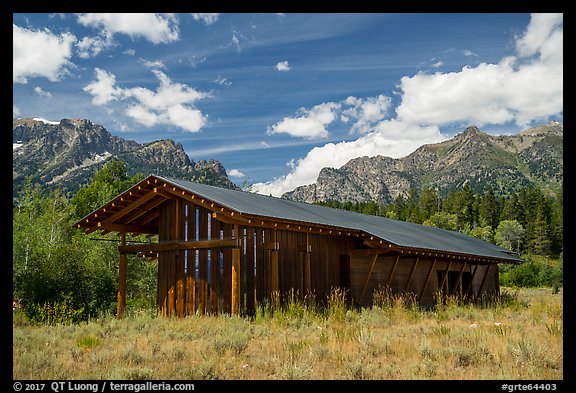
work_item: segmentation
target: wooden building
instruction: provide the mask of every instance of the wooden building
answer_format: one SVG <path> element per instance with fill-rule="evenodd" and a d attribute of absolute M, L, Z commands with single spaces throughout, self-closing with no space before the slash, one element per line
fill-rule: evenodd
<path fill-rule="evenodd" d="M 272 293 L 284 294 L 293 289 L 301 296 L 312 292 L 318 301 L 326 298 L 334 286 L 346 290 L 353 303 L 370 306 L 374 289 L 387 288 L 394 292 L 412 292 L 423 306 L 433 304 L 435 293 L 440 289 L 449 294 L 457 293 L 477 295 L 498 290 L 498 264 L 523 262 L 508 250 L 458 232 L 428 227 L 416 224 L 287 200 L 151 175 L 73 225 L 89 233 L 96 231 L 120 233 L 119 255 L 118 318 L 122 316 L 126 299 L 126 254 L 138 252 L 158 259 L 157 306 L 163 316 L 183 317 L 197 313 L 236 313 L 254 310 L 257 303 L 270 298 Z M 158 235 L 158 242 L 139 244 L 126 244 L 126 233 Z"/>

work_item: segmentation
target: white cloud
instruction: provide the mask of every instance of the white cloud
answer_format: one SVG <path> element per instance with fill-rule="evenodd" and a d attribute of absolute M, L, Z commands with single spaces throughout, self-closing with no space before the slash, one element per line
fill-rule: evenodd
<path fill-rule="evenodd" d="M 244 173 L 236 169 L 232 169 L 227 172 L 229 177 L 240 178 L 247 176 Z"/>
<path fill-rule="evenodd" d="M 88 27 L 101 28 L 105 29 L 105 35 L 111 35 L 119 33 L 128 35 L 133 38 L 138 37 L 142 37 L 155 44 L 172 42 L 179 39 L 178 21 L 175 15 L 171 14 L 137 13 L 87 13 L 78 15 L 78 23 Z"/>
<path fill-rule="evenodd" d="M 346 100 L 342 101 L 342 105 L 349 105 L 352 107 L 342 111 L 341 120 L 346 123 L 352 119 L 357 119 L 350 129 L 350 133 L 365 133 L 371 130 L 376 123 L 384 119 L 388 113 L 391 105 L 391 101 L 390 97 L 380 95 L 376 97 L 370 97 L 363 99 L 350 96 Z"/>
<path fill-rule="evenodd" d="M 34 92 L 39 96 L 44 97 L 52 97 L 52 95 L 51 93 L 44 90 L 39 86 L 37 86 L 34 88 Z"/>
<path fill-rule="evenodd" d="M 78 56 L 82 58 L 87 58 L 94 57 L 98 55 L 103 51 L 108 48 L 112 47 L 114 44 L 111 35 L 106 35 L 104 36 L 98 36 L 92 37 L 86 36 L 81 39 L 76 45 L 78 50 Z"/>
<path fill-rule="evenodd" d="M 145 67 L 150 68 L 165 69 L 167 68 L 165 64 L 160 60 L 151 61 L 143 59 L 139 59 L 139 61 L 141 61 Z"/>
<path fill-rule="evenodd" d="M 520 126 L 526 125 L 531 121 L 540 120 L 563 111 L 563 39 L 562 14 L 553 16 L 534 15 L 525 33 L 516 43 L 520 57 L 511 56 L 503 59 L 497 64 L 482 63 L 475 67 L 466 66 L 458 72 L 426 74 L 421 72 L 411 77 L 406 76 L 401 79 L 402 101 L 396 111 L 400 120 L 420 124 L 433 124 L 442 125 L 458 122 L 468 122 L 480 126 L 488 124 L 502 124 L 513 121 Z"/>
<path fill-rule="evenodd" d="M 112 101 L 117 100 L 122 96 L 122 89 L 115 86 L 116 82 L 116 76 L 104 70 L 97 68 L 95 70 L 96 80 L 85 86 L 83 90 L 89 93 L 93 96 L 92 103 L 99 106 L 104 105 Z"/>
<path fill-rule="evenodd" d="M 19 116 L 20 116 L 20 108 L 17 106 L 13 104 L 13 118 L 15 118 Z"/>
<path fill-rule="evenodd" d="M 299 186 L 315 182 L 321 169 L 325 167 L 339 168 L 353 158 L 380 155 L 394 157 L 401 157 L 408 154 L 418 147 L 425 143 L 434 143 L 447 139 L 436 126 L 421 127 L 416 125 L 401 123 L 395 120 L 387 120 L 379 123 L 377 130 L 367 134 L 354 141 L 334 143 L 329 143 L 323 146 L 314 148 L 303 158 L 299 159 L 292 163 L 292 170 L 289 174 L 265 183 L 257 183 L 252 186 L 251 191 L 267 195 L 281 196 L 285 192 L 290 191 Z"/>
<path fill-rule="evenodd" d="M 280 61 L 282 62 L 278 62 L 275 67 L 277 71 L 284 72 L 292 70 L 289 64 L 288 61 Z"/>
<path fill-rule="evenodd" d="M 191 132 L 198 132 L 206 123 L 208 118 L 192 105 L 197 101 L 208 96 L 207 93 L 200 92 L 183 84 L 171 81 L 166 74 L 156 69 L 152 71 L 160 82 L 159 88 L 155 91 L 143 87 L 127 88 L 117 87 L 114 75 L 98 68 L 95 70 L 96 80 L 83 88 L 93 96 L 92 103 L 96 105 L 104 105 L 115 100 L 126 101 L 128 105 L 125 113 L 140 124 L 149 127 L 160 124 L 172 125 Z"/>
<path fill-rule="evenodd" d="M 431 65 L 431 67 L 436 68 L 438 68 L 442 66 L 443 64 L 444 63 L 440 60 L 436 62 Z"/>
<path fill-rule="evenodd" d="M 470 50 L 467 49 L 463 51 L 464 56 L 469 57 L 476 57 L 480 56 L 476 53 Z"/>
<path fill-rule="evenodd" d="M 124 54 L 131 56 L 134 56 L 136 52 L 134 49 L 127 49 L 123 51 L 123 55 Z"/>
<path fill-rule="evenodd" d="M 202 21 L 207 25 L 209 25 L 215 23 L 219 18 L 220 13 L 192 13 L 191 15 L 193 16 L 196 21 Z"/>
<path fill-rule="evenodd" d="M 554 14 L 550 13 L 542 13 L 538 14 L 532 14 L 530 23 L 523 36 L 518 38 L 516 42 L 516 47 L 520 56 L 526 57 L 534 55 L 541 51 L 541 50 L 551 38 L 553 34 L 556 34 L 563 23 L 563 14 L 559 13 Z"/>
<path fill-rule="evenodd" d="M 295 137 L 300 137 L 308 139 L 325 138 L 329 136 L 326 126 L 333 122 L 336 118 L 336 111 L 340 108 L 340 104 L 332 102 L 317 105 L 310 109 L 301 108 L 298 112 L 302 115 L 298 117 L 287 117 L 270 127 L 266 133 L 270 134 L 285 133 Z"/>
<path fill-rule="evenodd" d="M 37 30 L 22 28 L 13 23 L 13 83 L 19 83 L 26 84 L 29 78 L 44 77 L 51 81 L 58 81 L 65 75 L 69 73 L 68 68 L 73 64 L 69 61 L 72 55 L 72 46 L 76 40 L 75 36 L 69 33 L 63 33 L 59 35 L 55 35 L 49 29 Z"/>

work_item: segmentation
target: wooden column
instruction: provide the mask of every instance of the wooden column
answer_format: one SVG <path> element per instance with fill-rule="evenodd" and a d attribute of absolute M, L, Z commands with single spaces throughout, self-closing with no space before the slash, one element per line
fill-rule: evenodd
<path fill-rule="evenodd" d="M 265 295 L 265 260 L 266 262 L 264 246 L 263 231 L 261 228 L 257 228 L 255 233 L 256 251 L 256 302 L 263 302 Z"/>
<path fill-rule="evenodd" d="M 177 250 L 175 255 L 176 273 L 176 315 L 180 318 L 184 317 L 185 313 L 185 274 L 184 251 Z M 183 201 L 179 199 L 176 200 L 175 227 L 176 232 L 175 237 L 177 241 L 184 241 L 184 216 Z"/>
<path fill-rule="evenodd" d="M 208 301 L 208 249 L 199 249 L 198 270 L 198 309 L 201 314 L 205 314 L 209 306 Z M 207 240 L 209 236 L 208 223 L 208 213 L 207 209 L 203 207 L 199 207 L 198 210 L 199 217 L 198 218 L 198 234 L 199 240 Z"/>
<path fill-rule="evenodd" d="M 247 310 L 251 313 L 255 311 L 255 291 L 256 293 L 255 284 L 255 259 L 254 228 L 247 228 L 246 243 L 246 282 L 247 302 L 246 306 Z"/>
<path fill-rule="evenodd" d="M 439 289 L 441 289 L 443 293 L 445 293 L 444 289 L 444 285 L 447 279 L 450 269 L 452 262 L 453 261 L 450 261 L 447 268 L 442 280 L 441 284 L 439 285 Z"/>
<path fill-rule="evenodd" d="M 272 293 L 279 291 L 279 251 L 277 245 L 277 231 L 275 228 L 271 233 L 271 242 L 275 245 L 271 252 L 271 289 L 270 287 Z"/>
<path fill-rule="evenodd" d="M 220 248 L 212 248 L 210 251 L 210 310 L 212 314 L 218 314 L 220 307 Z M 212 217 L 211 220 L 211 240 L 220 239 L 220 222 Z"/>
<path fill-rule="evenodd" d="M 312 290 L 311 285 L 311 249 L 310 234 L 306 232 L 306 249 L 304 254 L 303 267 L 303 288 L 304 296 L 310 295 Z"/>
<path fill-rule="evenodd" d="M 232 249 L 231 283 L 231 314 L 236 316 L 239 312 L 240 308 L 240 269 L 241 247 L 236 247 Z M 234 226 L 234 237 L 237 239 L 241 239 L 240 233 L 240 226 L 236 224 Z"/>
<path fill-rule="evenodd" d="M 222 311 L 225 313 L 231 313 L 231 296 L 232 274 L 232 249 L 227 248 L 223 250 L 223 275 L 221 284 L 223 291 L 223 298 Z M 231 239 L 233 226 L 231 224 L 223 223 L 223 239 Z"/>
<path fill-rule="evenodd" d="M 187 261 L 186 266 L 187 267 L 186 276 L 186 315 L 189 316 L 194 315 L 196 311 L 196 250 L 186 250 Z M 187 238 L 188 241 L 196 241 L 196 207 L 194 204 L 188 203 L 187 226 L 188 233 Z"/>
<path fill-rule="evenodd" d="M 127 260 L 126 253 L 121 252 L 119 260 L 119 273 L 117 305 L 117 319 L 121 319 L 125 308 L 126 300 L 126 280 Z M 125 238 L 126 234 L 121 232 L 121 245 L 124 246 L 126 245 Z"/>

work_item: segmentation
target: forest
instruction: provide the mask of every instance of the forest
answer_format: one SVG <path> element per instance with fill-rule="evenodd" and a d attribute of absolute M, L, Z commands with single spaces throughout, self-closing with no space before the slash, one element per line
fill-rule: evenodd
<path fill-rule="evenodd" d="M 58 189 L 50 190 L 28 178 L 13 207 L 13 298 L 24 307 L 27 318 L 32 321 L 49 324 L 78 322 L 104 313 L 114 313 L 116 309 L 118 263 L 117 238 L 115 234 L 102 235 L 96 232 L 88 235 L 83 231 L 72 228 L 72 224 L 144 178 L 143 173 L 128 177 L 125 163 L 113 160 L 95 174 L 89 183 L 72 195 L 66 195 Z M 407 198 L 399 197 L 386 207 L 371 201 L 363 204 L 328 202 L 323 205 L 463 232 L 517 252 L 526 262 L 517 266 L 501 265 L 501 284 L 505 286 L 530 287 L 549 286 L 557 289 L 562 286 L 563 226 L 563 193 L 561 189 L 552 197 L 536 186 L 522 188 L 519 192 L 505 197 L 496 195 L 490 188 L 481 194 L 473 193 L 466 184 L 462 189 L 449 191 L 444 198 L 434 189 L 411 190 Z M 127 307 L 137 309 L 155 309 L 157 264 L 131 254 L 128 258 L 127 281 Z M 128 242 L 145 241 L 143 236 L 127 237 Z"/>

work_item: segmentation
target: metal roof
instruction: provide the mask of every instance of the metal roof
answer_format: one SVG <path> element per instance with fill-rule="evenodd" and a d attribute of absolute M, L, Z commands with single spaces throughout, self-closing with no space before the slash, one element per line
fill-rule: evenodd
<path fill-rule="evenodd" d="M 459 232 L 436 228 L 408 222 L 299 202 L 258 194 L 222 188 L 181 180 L 163 177 L 155 176 L 236 212 L 258 216 L 331 226 L 347 229 L 362 231 L 398 246 L 403 247 L 459 253 L 499 259 L 517 263 L 523 261 L 510 251 L 490 243 Z"/>

